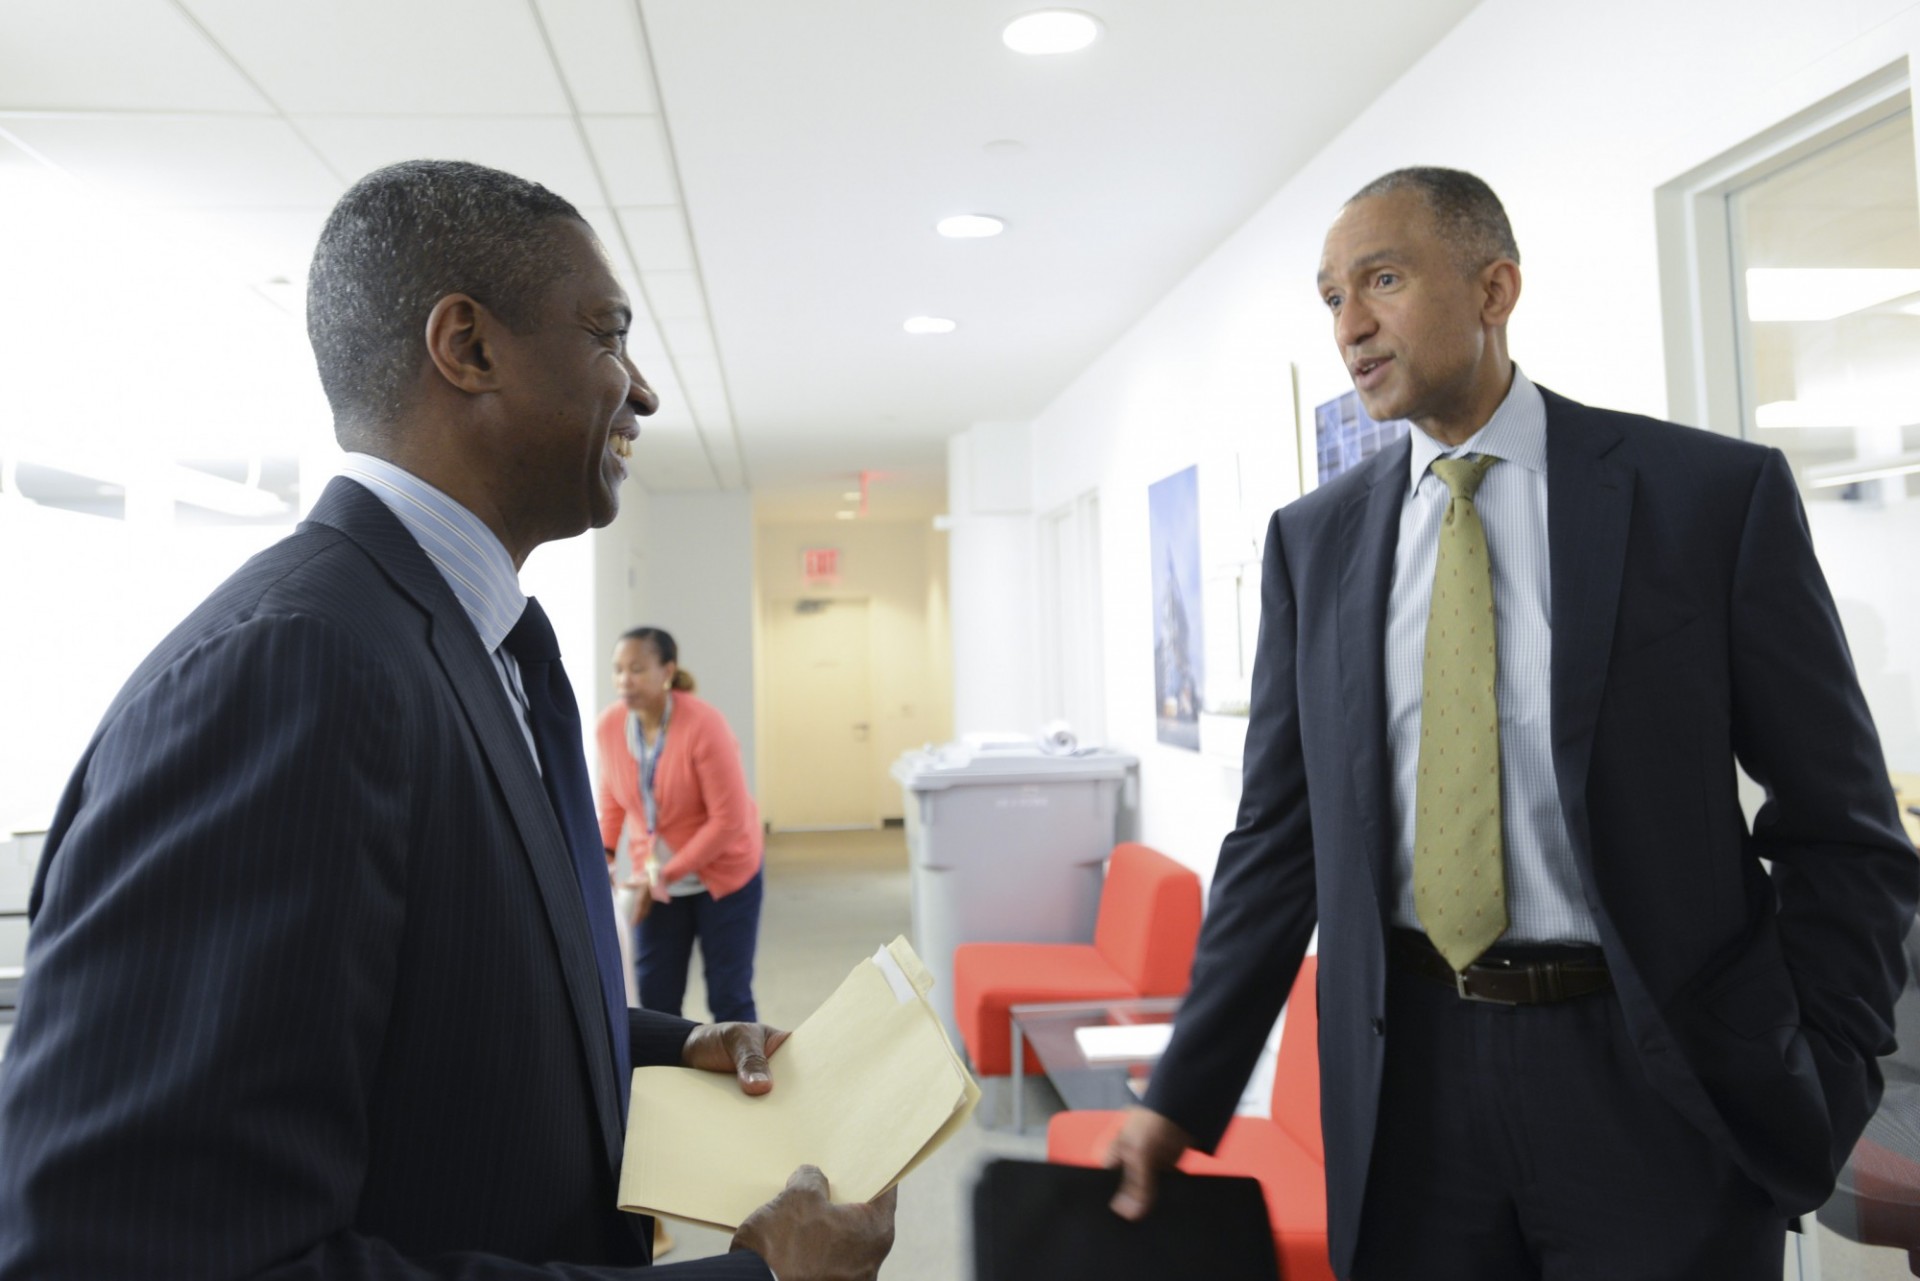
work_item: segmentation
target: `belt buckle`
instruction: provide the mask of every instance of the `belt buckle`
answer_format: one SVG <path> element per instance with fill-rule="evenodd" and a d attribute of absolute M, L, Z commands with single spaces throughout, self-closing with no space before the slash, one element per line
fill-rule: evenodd
<path fill-rule="evenodd" d="M 1461 1000 L 1505 1006 L 1516 1006 L 1522 1003 L 1519 999 L 1505 999 L 1489 996 L 1469 990 L 1468 981 L 1468 973 L 1474 966 L 1470 964 L 1467 971 L 1455 971 L 1454 976 L 1457 995 Z M 1537 975 L 1529 972 L 1530 987 L 1537 989 Z M 1510 968 L 1510 963 L 1495 961 L 1489 964 Z"/>

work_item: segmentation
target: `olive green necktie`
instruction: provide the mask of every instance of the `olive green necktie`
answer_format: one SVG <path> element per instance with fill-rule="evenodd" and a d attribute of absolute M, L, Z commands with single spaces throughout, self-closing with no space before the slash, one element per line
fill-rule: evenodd
<path fill-rule="evenodd" d="M 1499 723 L 1496 695 L 1497 647 L 1491 573 L 1486 536 L 1472 497 L 1496 457 L 1482 456 L 1475 459 L 1438 459 L 1430 466 L 1452 493 L 1441 527 L 1424 657 L 1414 867 L 1415 907 L 1420 920 L 1435 947 L 1456 971 L 1463 971 L 1504 933 L 1508 925 L 1501 827 Z"/>

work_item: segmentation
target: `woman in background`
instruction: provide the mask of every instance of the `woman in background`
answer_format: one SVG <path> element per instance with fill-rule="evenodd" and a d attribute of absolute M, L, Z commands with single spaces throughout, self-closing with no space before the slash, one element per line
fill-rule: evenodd
<path fill-rule="evenodd" d="M 635 963 L 640 1004 L 647 1009 L 680 1015 L 694 941 L 700 941 L 710 1011 L 715 1021 L 758 1021 L 751 988 L 762 894 L 762 832 L 757 808 L 748 791 L 737 741 L 719 711 L 695 696 L 692 676 L 679 668 L 675 639 L 662 629 L 642 626 L 622 634 L 613 655 L 617 700 L 601 717 L 596 734 L 600 759 L 599 818 L 609 860 L 614 858 L 623 829 L 629 836 Z"/>

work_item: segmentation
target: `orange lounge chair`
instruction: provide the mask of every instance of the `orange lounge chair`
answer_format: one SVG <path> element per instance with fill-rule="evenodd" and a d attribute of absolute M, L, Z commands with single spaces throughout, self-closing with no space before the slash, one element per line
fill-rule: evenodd
<path fill-rule="evenodd" d="M 1011 1075 L 1011 1007 L 1020 1004 L 1185 995 L 1201 919 L 1200 883 L 1196 873 L 1162 854 L 1138 843 L 1121 843 L 1113 851 L 1102 890 L 1093 944 L 1025 943 L 967 943 L 955 948 L 953 959 L 955 1021 L 973 1067 L 979 1076 Z M 1039 1073 L 1041 1067 L 1029 1048 L 1025 1071 Z"/>
<path fill-rule="evenodd" d="M 1267 1203 L 1282 1277 L 1289 1281 L 1335 1281 L 1328 1257 L 1324 1157 L 1319 1111 L 1319 1066 L 1317 1042 L 1317 956 L 1307 956 L 1290 994 L 1275 1066 L 1269 1118 L 1237 1116 L 1231 1122 L 1214 1156 L 1190 1150 L 1178 1166 L 1192 1173 L 1252 1176 L 1260 1181 Z M 1106 1111 L 1056 1113 L 1048 1128 L 1048 1160 L 1061 1164 L 1101 1165 L 1125 1113 Z"/>

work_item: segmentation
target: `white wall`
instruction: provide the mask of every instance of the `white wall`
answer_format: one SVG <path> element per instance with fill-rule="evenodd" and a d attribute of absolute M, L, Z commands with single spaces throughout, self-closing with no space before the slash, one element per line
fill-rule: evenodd
<path fill-rule="evenodd" d="M 1658 186 L 1920 47 L 1920 10 L 1906 0 L 1628 0 L 1605 7 L 1543 0 L 1486 0 L 1032 422 L 1033 507 L 1045 511 L 1094 486 L 1101 492 L 1110 740 L 1143 756 L 1142 839 L 1207 872 L 1238 801 L 1238 778 L 1207 760 L 1153 741 L 1146 485 L 1182 467 L 1243 454 L 1268 458 L 1247 499 L 1272 505 L 1297 494 L 1292 444 L 1287 362 L 1299 363 L 1305 412 L 1347 385 L 1312 284 L 1325 227 L 1346 197 L 1372 177 L 1405 164 L 1432 163 L 1471 169 L 1486 177 L 1507 203 L 1524 257 L 1526 289 L 1512 329 L 1514 355 L 1537 381 L 1583 400 L 1657 415 L 1666 411 L 1653 195 Z M 1889 528 L 1842 531 L 1822 520 L 1817 535 L 1863 659 L 1869 690 L 1895 767 L 1920 768 L 1911 655 L 1920 654 L 1920 611 L 1863 553 L 1890 555 Z M 956 580 L 956 652 L 982 642 L 985 619 L 963 612 Z"/>
<path fill-rule="evenodd" d="M 1035 732 L 1040 726 L 1036 576 L 1039 548 L 1031 485 L 1030 429 L 1023 423 L 979 423 L 948 441 L 950 609 L 953 621 L 952 665 L 954 726 L 957 732 Z"/>
<path fill-rule="evenodd" d="M 740 742 L 750 789 L 756 785 L 756 733 L 754 652 L 753 516 L 750 496 L 744 492 L 647 494 L 631 485 L 623 496 L 623 515 L 594 538 L 595 686 L 600 710 L 612 703 L 611 656 L 617 635 L 635 626 L 659 626 L 675 636 L 682 664 L 696 677 L 699 695 L 719 709 Z"/>

